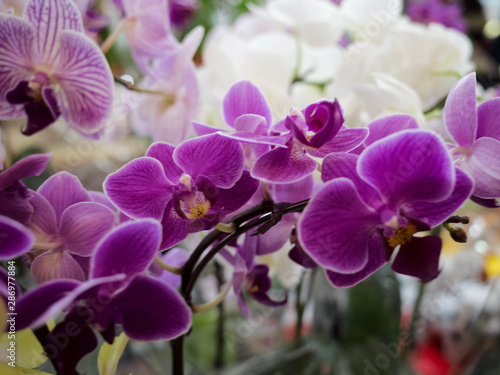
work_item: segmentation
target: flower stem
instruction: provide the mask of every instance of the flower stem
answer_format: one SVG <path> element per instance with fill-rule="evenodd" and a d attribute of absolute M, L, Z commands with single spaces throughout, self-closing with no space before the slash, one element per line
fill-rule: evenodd
<path fill-rule="evenodd" d="M 101 45 L 100 48 L 103 53 L 104 54 L 109 51 L 109 50 L 113 45 L 116 41 L 120 33 L 123 31 L 127 24 L 129 20 L 125 18 L 118 23 L 118 24 L 113 31 L 104 41 Z"/>
<path fill-rule="evenodd" d="M 157 256 L 154 260 L 155 263 L 159 266 L 165 270 L 166 270 L 177 275 L 182 275 L 183 269 L 182 267 L 173 266 L 168 264 L 158 257 Z"/>
<path fill-rule="evenodd" d="M 192 306 L 192 311 L 195 313 L 203 312 L 211 310 L 213 308 L 218 305 L 222 302 L 229 291 L 232 285 L 232 280 L 230 280 L 213 300 L 209 302 L 203 304 L 197 305 Z"/>
<path fill-rule="evenodd" d="M 416 324 L 420 316 L 420 310 L 423 298 L 425 291 L 426 284 L 421 282 L 420 282 L 417 296 L 414 305 L 412 315 L 408 332 L 409 332 L 410 346 L 412 349 L 415 345 L 415 334 Z"/>
<path fill-rule="evenodd" d="M 167 93 L 162 91 L 155 90 L 151 90 L 140 88 L 136 86 L 130 82 L 120 77 L 116 76 L 114 76 L 114 81 L 124 86 L 128 89 L 132 91 L 149 94 L 154 95 L 161 96 L 168 100 L 169 102 L 173 104 L 175 102 L 175 98 Z"/>

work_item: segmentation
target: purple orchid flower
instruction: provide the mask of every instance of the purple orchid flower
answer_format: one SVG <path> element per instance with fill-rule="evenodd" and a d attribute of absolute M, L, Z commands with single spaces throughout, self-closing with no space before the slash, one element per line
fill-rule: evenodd
<path fill-rule="evenodd" d="M 169 265 L 176 267 L 182 267 L 188 261 L 189 255 L 186 250 L 178 247 L 174 247 L 164 254 L 159 256 L 159 258 Z M 155 263 L 150 267 L 150 272 L 161 280 L 165 282 L 171 286 L 176 289 L 180 287 L 181 283 L 181 275 L 175 274 L 171 272 L 165 270 L 159 266 Z"/>
<path fill-rule="evenodd" d="M 154 141 L 168 142 L 176 145 L 189 138 L 193 131 L 191 123 L 196 116 L 199 108 L 199 90 L 195 67 L 192 59 L 203 37 L 204 31 L 202 27 L 197 27 L 188 34 L 180 45 L 175 41 L 176 47 L 171 49 L 162 57 L 155 60 L 141 84 L 142 87 L 159 92 L 159 95 L 141 95 L 134 109 L 133 116 L 134 128 L 140 133 L 150 135 Z"/>
<path fill-rule="evenodd" d="M 0 260 L 9 260 L 24 254 L 31 249 L 34 242 L 34 237 L 31 232 L 18 222 L 5 216 L 0 215 Z"/>
<path fill-rule="evenodd" d="M 31 135 L 45 128 L 62 116 L 71 128 L 88 137 L 95 138 L 102 132 L 105 120 L 111 110 L 113 78 L 109 67 L 101 51 L 83 32 L 82 19 L 79 10 L 71 0 L 31 0 L 26 4 L 23 19 L 7 14 L 0 14 L 0 119 L 10 119 L 28 116 L 27 127 L 23 130 L 24 134 Z"/>
<path fill-rule="evenodd" d="M 441 0 L 410 0 L 407 7 L 406 13 L 413 22 L 417 22 L 425 24 L 434 23 L 438 23 L 465 33 L 467 30 L 467 23 L 463 13 L 462 5 L 458 2 L 448 2 Z"/>
<path fill-rule="evenodd" d="M 264 95 L 259 88 L 249 81 L 239 81 L 231 86 L 223 100 L 223 114 L 225 122 L 231 131 L 222 130 L 195 122 L 193 122 L 194 129 L 198 135 L 203 135 L 215 133 L 240 141 L 244 152 L 246 168 L 251 169 L 259 157 L 270 150 L 270 146 L 281 147 L 286 147 L 286 143 L 283 139 L 270 135 L 270 131 L 273 124 L 273 119 L 271 109 Z"/>
<path fill-rule="evenodd" d="M 40 187 L 37 192 L 32 192 L 32 197 L 30 201 L 34 209 L 33 215 L 27 226 L 35 236 L 36 240 L 32 250 L 23 257 L 31 270 L 32 276 L 37 283 L 41 283 L 58 278 L 69 278 L 82 281 L 87 278 L 88 263 L 98 242 L 113 226 L 115 222 L 115 216 L 112 210 L 104 205 L 92 201 L 90 196 L 75 176 L 65 172 L 61 172 L 47 179 Z"/>
<path fill-rule="evenodd" d="M 33 212 L 33 208 L 30 202 L 31 193 L 20 179 L 32 176 L 39 176 L 46 168 L 52 154 L 36 154 L 25 157 L 7 169 L 0 173 L 0 214 L 11 218 L 25 225 L 31 218 Z"/>
<path fill-rule="evenodd" d="M 318 164 L 308 156 L 323 157 L 332 152 L 344 152 L 351 151 L 362 143 L 368 135 L 367 128 L 350 129 L 342 127 L 344 120 L 339 103 L 335 100 L 334 102 L 322 101 L 310 105 L 303 112 L 293 109 L 289 117 L 273 126 L 272 131 L 285 134 L 272 137 L 276 147 L 260 156 L 256 161 L 251 171 L 252 177 L 271 183 L 284 183 L 297 181 L 313 173 Z M 231 137 L 240 139 L 253 138 L 239 132 L 226 135 Z"/>
<path fill-rule="evenodd" d="M 153 218 L 161 221 L 164 229 L 161 248 L 165 249 L 178 243 L 190 233 L 212 228 L 228 214 L 235 211 L 248 201 L 258 188 L 258 182 L 250 177 L 249 173 L 243 170 L 243 156 L 241 146 L 237 143 L 215 133 L 186 141 L 176 147 L 165 143 L 155 143 L 148 149 L 146 156 L 132 161 L 116 172 L 108 176 L 104 183 L 104 190 L 110 199 L 119 209 L 132 218 Z"/>
<path fill-rule="evenodd" d="M 428 230 L 444 221 L 470 196 L 473 186 L 471 179 L 459 169 L 454 167 L 443 143 L 433 133 L 417 130 L 408 130 L 403 132 L 398 132 L 372 144 L 364 150 L 360 156 L 343 153 L 334 153 L 326 157 L 323 164 L 322 177 L 327 183 L 313 198 L 303 213 L 298 225 L 298 233 L 301 246 L 315 261 L 326 269 L 326 274 L 333 285 L 341 287 L 352 286 L 367 277 L 389 261 L 397 250 L 392 267 L 397 272 L 417 277 L 424 281 L 429 281 L 437 277 L 441 244 L 441 240 L 438 236 L 415 237 L 416 233 Z"/>
<path fill-rule="evenodd" d="M 472 199 L 476 202 L 487 207 L 499 207 L 495 200 L 500 197 L 500 128 L 497 123 L 500 116 L 500 98 L 494 98 L 486 101 L 476 107 L 476 73 L 470 73 L 456 83 L 449 93 L 444 110 L 444 118 L 448 131 L 456 145 L 451 151 L 458 166 L 470 175 L 475 182 L 475 186 Z"/>
<path fill-rule="evenodd" d="M 234 291 L 238 299 L 238 306 L 243 313 L 248 316 L 251 313 L 244 299 L 244 292 L 259 302 L 265 305 L 274 307 L 283 305 L 287 303 L 287 296 L 283 299 L 279 301 L 275 301 L 267 295 L 271 287 L 271 281 L 268 275 L 270 269 L 267 265 L 255 263 L 255 258 L 258 245 L 257 237 L 246 235 L 243 245 L 238 245 L 234 257 L 227 251 L 222 251 L 220 254 L 234 266 L 232 282 Z"/>
<path fill-rule="evenodd" d="M 104 237 L 98 245 L 91 262 L 90 279 L 82 283 L 74 280 L 63 279 L 49 282 L 25 294 L 18 300 L 17 307 L 18 317 L 16 328 L 21 329 L 29 327 L 35 329 L 62 311 L 69 311 L 65 320 L 56 327 L 56 332 L 63 331 L 71 324 L 75 332 L 77 327 L 83 336 L 69 337 L 68 349 L 63 349 L 56 358 L 56 362 L 64 374 L 75 374 L 76 363 L 87 353 L 93 350 L 97 345 L 97 341 L 89 326 L 94 327 L 109 343 L 113 342 L 115 335 L 115 324 L 121 325 L 127 336 L 138 341 L 169 340 L 187 332 L 191 325 L 191 311 L 179 293 L 167 284 L 146 274 L 158 252 L 161 239 L 161 225 L 153 220 L 145 219 L 123 224 L 115 228 Z"/>

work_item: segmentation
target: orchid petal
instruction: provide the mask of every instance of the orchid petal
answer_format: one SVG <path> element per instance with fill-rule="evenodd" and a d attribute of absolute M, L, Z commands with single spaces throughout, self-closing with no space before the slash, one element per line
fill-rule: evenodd
<path fill-rule="evenodd" d="M 500 98 L 494 98 L 484 102 L 479 105 L 477 109 L 478 119 L 478 126 L 476 138 L 478 139 L 482 137 L 490 137 L 500 141 L 500 126 L 498 126 L 498 121 L 500 118 Z"/>
<path fill-rule="evenodd" d="M 60 235 L 67 249 L 70 253 L 85 257 L 92 255 L 96 245 L 101 238 L 113 227 L 115 218 L 113 212 L 107 207 L 97 203 L 91 202 L 81 202 L 73 205 L 67 208 L 61 216 Z"/>
<path fill-rule="evenodd" d="M 32 276 L 35 282 L 39 284 L 55 279 L 68 278 L 83 281 L 86 279 L 84 271 L 77 261 L 74 259 L 70 253 L 59 247 L 58 249 L 50 250 L 44 252 L 36 257 L 32 263 L 30 268 Z"/>
<path fill-rule="evenodd" d="M 473 142 L 476 138 L 478 123 L 476 104 L 476 73 L 472 72 L 461 79 L 455 84 L 448 95 L 444 109 L 444 119 L 448 131 L 457 144 L 464 147 L 471 147 Z"/>
<path fill-rule="evenodd" d="M 410 130 L 397 133 L 376 142 L 363 151 L 358 160 L 357 169 L 359 176 L 379 192 L 382 197 L 388 200 L 389 206 L 393 209 L 399 205 L 413 201 L 421 201 L 438 202 L 446 198 L 451 194 L 454 184 L 454 170 L 446 148 L 437 136 L 430 132 L 415 130 Z"/>
<path fill-rule="evenodd" d="M 314 260 L 328 269 L 343 273 L 354 273 L 362 270 L 366 265 L 371 251 L 369 239 L 374 231 L 374 226 L 380 222 L 380 218 L 375 211 L 363 202 L 352 181 L 345 178 L 340 178 L 329 182 L 316 194 L 304 211 L 298 225 L 298 234 L 301 246 Z"/>
<path fill-rule="evenodd" d="M 92 134 L 103 128 L 106 119 L 111 111 L 113 99 L 113 77 L 109 66 L 103 54 L 93 42 L 87 36 L 71 31 L 65 31 L 60 35 L 59 58 L 55 68 L 54 78 L 59 83 L 61 90 L 61 98 L 60 103 L 62 115 L 69 125 L 77 129 L 83 134 Z"/>
<path fill-rule="evenodd" d="M 0 216 L 0 260 L 7 260 L 15 258 L 25 253 L 30 250 L 34 242 L 34 235 L 22 225 L 16 221 L 4 216 Z"/>
<path fill-rule="evenodd" d="M 140 275 L 134 278 L 126 289 L 114 296 L 112 303 L 115 308 L 117 308 L 120 315 L 123 328 L 127 336 L 134 340 L 147 341 L 158 340 L 162 339 L 169 340 L 179 336 L 187 332 L 191 326 L 191 311 L 184 300 L 178 292 L 168 285 L 158 280 L 145 276 Z M 143 308 L 147 305 L 147 309 Z M 141 319 L 137 319 L 140 315 Z"/>
<path fill-rule="evenodd" d="M 409 243 L 401 246 L 399 251 L 396 256 L 392 265 L 393 270 L 399 273 L 411 276 L 417 277 L 423 282 L 427 282 L 436 278 L 439 274 L 439 260 L 442 244 L 441 238 L 437 236 L 427 236 L 425 237 L 413 237 Z"/>
<path fill-rule="evenodd" d="M 144 272 L 152 263 L 158 251 L 161 238 L 161 229 L 160 224 L 156 221 L 147 219 L 137 221 L 124 223 L 114 229 L 107 235 L 102 240 L 98 245 L 95 254 L 92 259 L 91 268 L 91 277 L 95 278 L 117 274 L 124 274 L 131 276 L 135 274 Z"/>
<path fill-rule="evenodd" d="M 223 111 L 226 124 L 234 128 L 236 119 L 242 115 L 249 114 L 261 115 L 265 120 L 267 125 L 267 130 L 272 124 L 272 115 L 271 110 L 264 95 L 254 84 L 249 81 L 241 81 L 234 84 L 229 90 L 223 100 Z"/>
<path fill-rule="evenodd" d="M 31 75 L 29 71 L 33 65 L 31 60 L 33 44 L 35 40 L 35 30 L 30 24 L 14 16 L 4 14 L 0 14 L 0 44 L 0 102 L 5 102 L 7 93 L 13 89 L 22 81 L 28 81 Z M 8 104 L 4 110 L 0 111 L 0 118 L 6 119 L 18 117 L 23 106 L 16 106 L 17 110 L 13 111 L 12 105 Z M 12 113 L 7 116 L 8 112 Z"/>
<path fill-rule="evenodd" d="M 61 33 L 65 30 L 73 30 L 80 33 L 84 31 L 80 12 L 74 2 L 70 0 L 30 0 L 26 6 L 24 13 L 24 18 L 32 24 L 36 30 L 37 40 L 35 46 L 38 59 L 37 63 L 43 65 L 52 66 L 59 56 L 59 40 Z"/>
<path fill-rule="evenodd" d="M 242 207 L 246 203 L 247 203 L 260 186 L 259 181 L 251 177 L 249 171 L 244 171 L 240 179 L 236 182 L 234 186 L 228 189 L 220 189 L 219 192 L 216 203 L 212 207 L 213 212 L 223 210 L 228 213 L 233 212 Z"/>
<path fill-rule="evenodd" d="M 39 176 L 46 168 L 51 157 L 52 153 L 46 154 L 38 154 L 30 155 L 20 160 L 6 170 L 0 173 L 0 190 L 5 190 L 19 180 L 26 177 L 35 176 Z"/>
<path fill-rule="evenodd" d="M 431 227 L 434 227 L 440 224 L 453 214 L 471 195 L 473 188 L 473 183 L 469 176 L 464 172 L 457 168 L 455 168 L 456 174 L 456 179 L 454 189 L 450 196 L 442 201 L 429 203 L 430 202 L 414 202 L 403 205 L 401 209 L 406 217 L 423 222 Z"/>
<path fill-rule="evenodd" d="M 171 200 L 168 204 L 162 221 L 163 238 L 160 247 L 161 250 L 170 248 L 170 247 L 174 246 L 187 237 L 188 233 L 188 227 L 191 225 L 192 221 L 180 217 L 177 213 Z"/>
<path fill-rule="evenodd" d="M 201 136 L 215 133 L 220 131 L 220 129 L 215 127 L 213 127 L 199 123 L 200 122 L 193 121 L 192 123 L 195 133 L 199 136 Z"/>
<path fill-rule="evenodd" d="M 369 258 L 364 268 L 357 272 L 353 273 L 340 273 L 326 269 L 325 271 L 328 279 L 335 287 L 350 287 L 360 282 L 365 279 L 388 262 L 384 259 L 384 247 L 382 243 L 382 240 L 377 234 L 369 238 L 370 246 Z"/>
<path fill-rule="evenodd" d="M 258 242 L 256 255 L 260 255 L 258 256 L 269 254 L 277 251 L 281 249 L 287 242 L 290 238 L 292 230 L 295 224 L 295 220 L 288 220 L 284 218 L 274 226 L 270 228 L 267 232 L 262 235 L 257 236 Z"/>
<path fill-rule="evenodd" d="M 472 154 L 468 162 L 468 171 L 475 183 L 474 195 L 483 198 L 500 198 L 500 141 L 496 139 L 488 137 L 482 137 L 474 142 Z"/>
<path fill-rule="evenodd" d="M 163 167 L 166 176 L 169 181 L 173 184 L 178 184 L 180 178 L 183 172 L 175 163 L 173 159 L 173 155 L 175 147 L 166 143 L 156 142 L 151 145 L 146 152 L 146 156 L 151 157 L 160 161 Z"/>
<path fill-rule="evenodd" d="M 32 192 L 32 196 L 30 202 L 33 207 L 33 214 L 30 221 L 28 222 L 27 226 L 35 236 L 38 243 L 50 243 L 55 240 L 58 234 L 58 228 L 56 215 L 54 209 L 47 199 L 41 195 L 35 192 Z"/>
<path fill-rule="evenodd" d="M 258 158 L 251 171 L 252 176 L 266 182 L 275 183 L 290 183 L 300 180 L 313 173 L 317 166 L 316 162 L 307 156 L 306 151 L 302 148 L 293 144 L 291 148 L 276 148 L 264 154 Z"/>
<path fill-rule="evenodd" d="M 58 223 L 64 210 L 75 203 L 91 201 L 91 198 L 80 182 L 77 177 L 66 172 L 59 172 L 48 179 L 40 186 L 37 192 L 45 198 L 53 206 L 56 217 Z"/>
<path fill-rule="evenodd" d="M 373 121 L 366 126 L 369 130 L 369 134 L 364 143 L 365 146 L 369 146 L 376 141 L 384 138 L 390 135 L 404 130 L 413 129 L 419 129 L 418 123 L 414 117 L 406 114 L 396 114 L 388 116 Z"/>
<path fill-rule="evenodd" d="M 239 131 L 232 133 L 219 131 L 217 134 L 237 141 L 249 143 L 251 144 L 268 145 L 279 147 L 287 147 L 286 144 L 288 141 L 288 137 L 274 136 L 261 135 L 250 132 L 243 131 Z"/>
<path fill-rule="evenodd" d="M 357 128 L 353 129 L 340 129 L 333 139 L 320 147 L 321 148 L 309 150 L 309 154 L 315 157 L 324 157 L 329 154 L 335 152 L 347 152 L 352 150 L 359 146 L 366 139 L 368 135 L 368 129 L 364 128 Z"/>
<path fill-rule="evenodd" d="M 302 179 L 293 183 L 287 184 L 275 184 L 270 187 L 274 198 L 279 202 L 288 202 L 292 203 L 301 201 L 310 198 L 312 194 L 313 190 L 314 180 L 312 174 Z"/>
<path fill-rule="evenodd" d="M 173 157 L 177 165 L 195 180 L 198 176 L 202 175 L 210 179 L 219 188 L 231 188 L 241 176 L 243 169 L 243 155 L 241 147 L 238 143 L 217 134 L 212 134 L 185 141 L 174 150 Z"/>
<path fill-rule="evenodd" d="M 109 175 L 104 182 L 104 190 L 110 199 L 121 211 L 130 216 L 136 218 L 144 218 L 149 217 L 160 220 L 167 204 L 171 198 L 172 186 L 166 177 L 162 164 L 156 159 L 149 157 L 141 157 L 130 162 L 117 171 Z"/>

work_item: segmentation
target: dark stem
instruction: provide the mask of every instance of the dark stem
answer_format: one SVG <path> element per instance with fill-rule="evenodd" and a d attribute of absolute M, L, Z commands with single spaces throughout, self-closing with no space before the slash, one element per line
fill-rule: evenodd
<path fill-rule="evenodd" d="M 184 373 L 183 347 L 184 335 L 183 335 L 171 341 L 172 352 L 173 364 L 173 375 L 183 375 Z"/>
<path fill-rule="evenodd" d="M 223 301 L 217 305 L 218 312 L 218 316 L 217 320 L 216 333 L 215 335 L 216 339 L 216 349 L 214 361 L 214 367 L 216 370 L 221 368 L 224 363 L 224 324 L 225 310 L 224 301 Z M 219 292 L 224 284 L 223 271 L 221 266 L 216 261 L 214 264 L 215 269 L 215 273 L 217 280 L 218 286 Z"/>
<path fill-rule="evenodd" d="M 415 334 L 416 324 L 420 316 L 420 309 L 424 294 L 426 284 L 421 282 L 419 285 L 418 295 L 417 296 L 414 305 L 411 319 L 409 329 L 410 349 L 415 347 Z"/>
<path fill-rule="evenodd" d="M 299 283 L 296 288 L 296 310 L 297 318 L 296 316 L 295 335 L 295 340 L 294 345 L 296 350 L 301 346 L 302 342 L 302 333 L 303 319 L 303 315 L 305 307 L 305 303 L 301 301 L 302 284 L 304 280 L 302 279 Z"/>

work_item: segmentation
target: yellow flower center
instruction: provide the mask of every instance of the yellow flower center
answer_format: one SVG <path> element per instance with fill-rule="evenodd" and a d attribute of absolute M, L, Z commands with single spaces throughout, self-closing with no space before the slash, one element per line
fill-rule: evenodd
<path fill-rule="evenodd" d="M 397 229 L 393 237 L 388 238 L 388 242 L 390 246 L 394 248 L 398 245 L 403 245 L 408 244 L 411 240 L 412 236 L 417 232 L 417 228 L 416 227 L 413 223 L 409 223 L 407 227 L 401 227 Z"/>
<path fill-rule="evenodd" d="M 185 215 L 187 219 L 194 220 L 204 217 L 209 211 L 211 207 L 210 201 L 206 200 L 204 203 L 200 202 L 197 203 L 196 206 L 190 206 L 189 209 L 192 213 L 186 213 Z"/>

